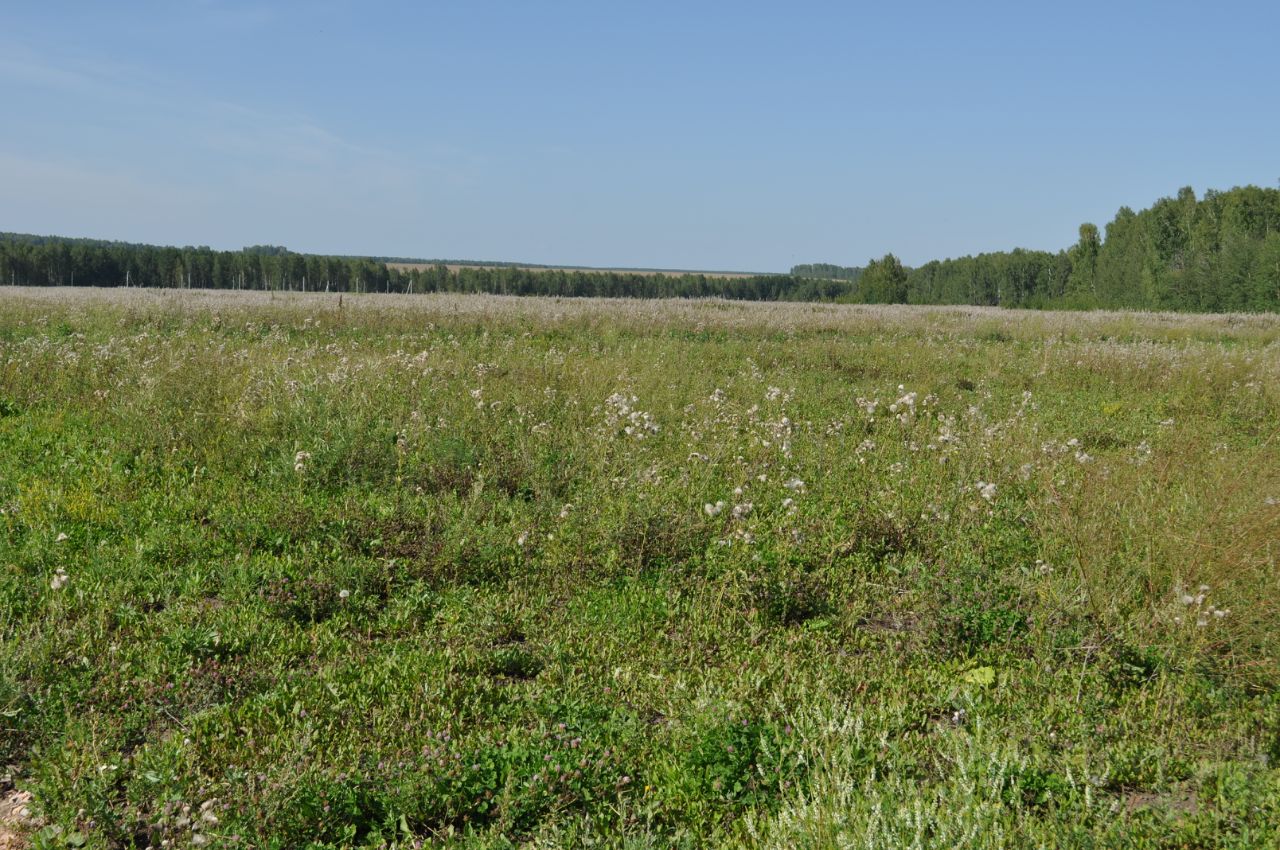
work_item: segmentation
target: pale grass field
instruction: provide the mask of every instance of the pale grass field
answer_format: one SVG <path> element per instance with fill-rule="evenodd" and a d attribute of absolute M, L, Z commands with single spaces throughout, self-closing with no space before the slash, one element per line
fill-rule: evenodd
<path fill-rule="evenodd" d="M 491 269 L 510 268 L 537 272 L 600 273 L 634 274 L 645 276 L 655 275 L 677 277 L 688 275 L 696 275 L 716 279 L 736 279 L 758 276 L 754 273 L 744 272 L 724 272 L 666 269 L 629 269 L 598 267 L 548 267 L 544 266 L 522 267 L 451 264 L 443 264 L 449 271 L 454 272 L 469 268 Z M 441 264 L 429 263 L 393 263 L 386 263 L 388 268 L 404 271 L 432 269 Z"/>

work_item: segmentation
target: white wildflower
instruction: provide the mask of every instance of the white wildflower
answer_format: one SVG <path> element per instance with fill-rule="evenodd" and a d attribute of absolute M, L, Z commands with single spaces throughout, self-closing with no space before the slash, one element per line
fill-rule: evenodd
<path fill-rule="evenodd" d="M 792 478 L 784 482 L 784 487 L 795 492 L 802 492 L 805 490 L 806 486 L 805 482 L 798 478 Z"/>
<path fill-rule="evenodd" d="M 734 506 L 732 510 L 732 514 L 735 519 L 743 519 L 752 512 L 754 505 L 750 502 L 744 502 Z"/>
<path fill-rule="evenodd" d="M 51 590 L 59 591 L 67 584 L 69 577 L 63 568 L 58 568 L 55 573 L 50 583 Z"/>
<path fill-rule="evenodd" d="M 657 433 L 660 429 L 652 414 L 635 408 L 638 398 L 633 395 L 625 395 L 621 393 L 614 393 L 605 400 L 605 422 L 611 427 L 621 427 L 624 433 L 637 439 L 645 439 L 648 435 Z"/>
<path fill-rule="evenodd" d="M 994 499 L 997 491 L 996 484 L 989 482 L 979 481 L 975 486 L 981 497 L 989 502 Z"/>
<path fill-rule="evenodd" d="M 721 513 L 725 506 L 725 502 L 721 500 L 713 504 L 711 503 L 705 503 L 703 509 L 705 514 L 710 517 L 715 517 Z"/>

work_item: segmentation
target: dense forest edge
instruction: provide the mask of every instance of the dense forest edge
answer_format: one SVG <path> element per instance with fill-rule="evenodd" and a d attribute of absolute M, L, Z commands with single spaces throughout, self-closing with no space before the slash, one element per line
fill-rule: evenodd
<path fill-rule="evenodd" d="M 1209 190 L 1199 199 L 1189 186 L 1139 212 L 1123 206 L 1103 231 L 1089 222 L 1080 226 L 1076 244 L 1056 252 L 1020 249 L 933 261 L 908 269 L 891 253 L 860 268 L 821 264 L 796 265 L 789 274 L 726 278 L 699 273 L 659 276 L 638 271 L 524 267 L 499 264 L 448 266 L 443 262 L 421 269 L 388 268 L 388 258 L 298 254 L 279 246 L 257 245 L 238 251 L 218 251 L 205 247 L 168 247 L 85 239 L 0 233 L 0 285 L 128 286 L 347 292 L 454 292 L 573 297 L 704 298 L 872 303 L 959 304 L 1050 309 L 1150 309 L 1207 312 L 1280 310 L 1280 190 L 1246 186 L 1224 191 Z"/>

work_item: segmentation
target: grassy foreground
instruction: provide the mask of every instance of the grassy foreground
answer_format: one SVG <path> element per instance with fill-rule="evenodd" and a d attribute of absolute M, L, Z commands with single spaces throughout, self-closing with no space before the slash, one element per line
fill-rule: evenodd
<path fill-rule="evenodd" d="M 0 290 L 0 764 L 35 800 L 34 847 L 770 847 L 1271 846 L 1280 837 L 1280 317 L 1020 313 L 1008 311 L 414 296 L 347 296 Z"/>

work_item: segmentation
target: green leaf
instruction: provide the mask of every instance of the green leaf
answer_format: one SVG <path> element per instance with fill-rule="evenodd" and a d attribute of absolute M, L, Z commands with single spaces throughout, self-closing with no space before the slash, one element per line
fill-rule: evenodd
<path fill-rule="evenodd" d="M 971 669 L 961 675 L 961 679 L 966 682 L 972 684 L 982 687 L 989 687 L 995 683 L 996 675 L 994 668 L 986 666 Z"/>

